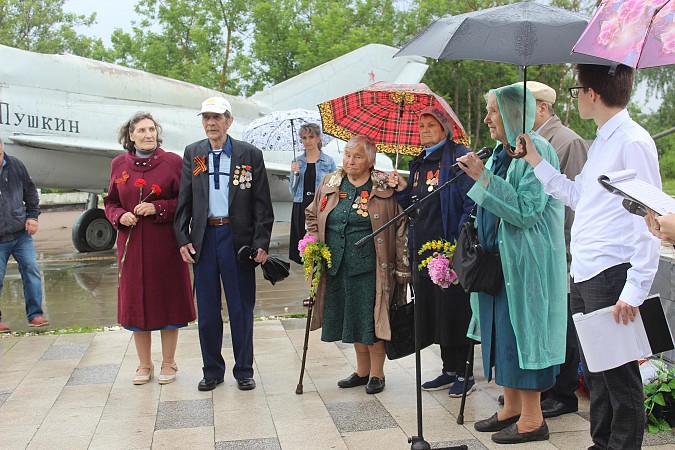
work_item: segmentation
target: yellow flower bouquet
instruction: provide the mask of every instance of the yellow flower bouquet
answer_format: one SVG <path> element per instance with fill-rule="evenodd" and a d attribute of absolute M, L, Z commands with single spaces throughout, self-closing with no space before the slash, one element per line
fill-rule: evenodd
<path fill-rule="evenodd" d="M 305 237 L 299 241 L 298 246 L 299 252 L 302 258 L 305 275 L 305 279 L 311 279 L 311 285 L 309 294 L 311 299 L 315 297 L 317 288 L 324 268 L 324 262 L 327 267 L 332 267 L 331 254 L 329 247 L 326 244 L 317 242 L 316 237 L 309 235 L 305 235 Z"/>

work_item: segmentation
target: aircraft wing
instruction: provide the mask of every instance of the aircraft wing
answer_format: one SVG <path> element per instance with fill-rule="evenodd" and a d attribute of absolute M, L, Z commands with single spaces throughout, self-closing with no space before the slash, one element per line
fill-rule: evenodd
<path fill-rule="evenodd" d="M 290 170 L 290 163 L 284 164 L 277 162 L 272 162 L 265 160 L 265 167 L 268 175 L 273 175 L 281 177 L 289 178 Z"/>
<path fill-rule="evenodd" d="M 8 139 L 14 143 L 28 147 L 71 153 L 101 156 L 112 159 L 118 155 L 124 152 L 117 143 L 67 136 L 39 135 L 17 135 L 9 135 Z"/>

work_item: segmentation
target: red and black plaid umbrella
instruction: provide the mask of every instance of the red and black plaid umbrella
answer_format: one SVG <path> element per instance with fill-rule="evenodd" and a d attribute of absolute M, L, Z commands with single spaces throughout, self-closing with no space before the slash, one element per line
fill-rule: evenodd
<path fill-rule="evenodd" d="M 454 111 L 442 97 L 436 95 L 424 84 L 399 84 L 379 82 L 361 90 L 318 104 L 323 126 L 323 132 L 340 139 L 347 140 L 356 135 L 362 134 L 370 137 L 375 141 L 380 152 L 410 155 L 417 155 L 422 149 L 419 137 L 418 121 L 420 112 L 429 105 L 443 108 L 453 120 L 452 126 L 453 132 L 452 140 L 469 146 L 469 139 Z"/>

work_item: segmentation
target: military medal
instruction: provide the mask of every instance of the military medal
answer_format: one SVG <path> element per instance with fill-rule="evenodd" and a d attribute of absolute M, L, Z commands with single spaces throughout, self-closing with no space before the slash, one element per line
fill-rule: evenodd
<path fill-rule="evenodd" d="M 416 188 L 418 183 L 419 174 L 418 170 L 416 173 L 415 171 L 413 182 L 413 188 Z"/>
<path fill-rule="evenodd" d="M 438 170 L 434 172 L 432 171 L 428 171 L 427 174 L 427 178 L 426 183 L 428 186 L 427 191 L 432 192 L 434 188 L 434 187 L 438 185 L 439 174 L 439 170 Z"/>
<path fill-rule="evenodd" d="M 364 218 L 368 216 L 368 207 L 369 195 L 367 191 L 362 191 L 360 196 L 356 198 L 353 204 L 352 203 L 352 208 L 356 209 L 356 213 Z"/>
<path fill-rule="evenodd" d="M 251 187 L 252 177 L 251 166 L 236 166 L 234 171 L 233 184 L 243 190 Z"/>

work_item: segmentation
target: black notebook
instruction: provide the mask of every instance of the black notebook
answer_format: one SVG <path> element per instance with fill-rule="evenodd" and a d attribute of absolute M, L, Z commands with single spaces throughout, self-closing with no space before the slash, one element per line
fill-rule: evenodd
<path fill-rule="evenodd" d="M 650 346 L 652 354 L 656 354 L 675 349 L 675 344 L 660 300 L 660 296 L 657 294 L 647 298 L 639 308 L 645 330 Z"/>

